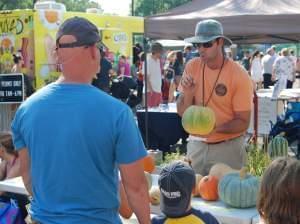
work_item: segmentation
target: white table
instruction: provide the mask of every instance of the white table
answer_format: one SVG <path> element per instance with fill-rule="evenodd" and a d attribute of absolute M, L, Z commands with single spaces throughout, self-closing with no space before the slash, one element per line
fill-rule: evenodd
<path fill-rule="evenodd" d="M 8 192 L 21 194 L 25 195 L 29 195 L 29 194 L 25 188 L 22 178 L 23 177 L 15 177 L 17 178 L 7 179 L 3 181 L 0 181 L 0 191 L 3 191 Z"/>
<path fill-rule="evenodd" d="M 260 221 L 260 216 L 258 215 L 254 217 L 253 216 L 252 223 L 253 224 L 259 224 L 261 220 Z"/>
<path fill-rule="evenodd" d="M 240 209 L 233 208 L 226 206 L 223 202 L 219 201 L 213 202 L 209 202 L 205 201 L 200 198 L 192 198 L 192 206 L 196 209 L 200 209 L 200 210 L 209 212 L 215 216 L 219 221 L 220 223 L 225 224 L 257 224 L 259 221 L 259 217 L 256 208 Z M 9 179 L 0 182 L 0 191 L 3 191 L 28 195 L 28 193 L 26 190 L 21 177 Z M 124 224 L 133 224 L 138 223 L 134 214 L 130 219 L 123 219 Z M 152 216 L 156 215 L 161 213 L 159 206 L 151 206 L 151 210 Z M 152 181 L 154 186 L 157 185 L 158 175 L 152 175 Z"/>

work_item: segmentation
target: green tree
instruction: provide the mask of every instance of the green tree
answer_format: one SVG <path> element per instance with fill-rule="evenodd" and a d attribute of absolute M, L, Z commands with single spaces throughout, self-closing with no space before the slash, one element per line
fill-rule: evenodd
<path fill-rule="evenodd" d="M 58 0 L 56 1 L 65 4 L 67 11 L 75 11 L 86 12 L 84 11 L 88 8 L 96 8 L 101 9 L 100 5 L 97 2 L 88 0 Z M 36 0 L 1 0 L 0 3 L 0 10 L 7 10 L 20 9 L 33 8 L 34 2 L 36 2 Z"/>
<path fill-rule="evenodd" d="M 33 8 L 33 0 L 1 0 L 0 3 L 0 10 L 7 10 L 20 9 Z"/>
<path fill-rule="evenodd" d="M 145 16 L 154 15 L 159 13 L 163 13 L 171 9 L 191 1 L 192 0 L 136 0 L 132 2 L 134 10 L 134 15 L 137 16 Z"/>
<path fill-rule="evenodd" d="M 58 0 L 56 1 L 65 4 L 67 11 L 74 11 L 85 12 L 87 8 L 96 8 L 101 9 L 101 7 L 97 2 L 88 0 Z"/>

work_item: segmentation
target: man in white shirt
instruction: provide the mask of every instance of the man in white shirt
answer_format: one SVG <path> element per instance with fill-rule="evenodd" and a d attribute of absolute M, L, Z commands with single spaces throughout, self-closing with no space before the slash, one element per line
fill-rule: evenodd
<path fill-rule="evenodd" d="M 159 43 L 156 42 L 151 45 L 151 55 L 147 55 L 147 100 L 148 98 L 147 105 L 149 107 L 157 107 L 162 101 L 162 93 L 161 91 L 162 81 L 161 66 L 160 61 L 161 55 L 163 52 L 163 46 Z M 145 76 L 145 65 L 143 65 L 143 72 Z"/>
<path fill-rule="evenodd" d="M 263 75 L 263 79 L 264 89 L 270 88 L 268 87 L 273 84 L 271 79 L 272 75 L 273 65 L 275 61 L 276 57 L 275 52 L 273 48 L 269 48 L 268 50 L 267 48 L 267 53 L 262 59 L 262 64 L 263 72 L 262 70 Z"/>

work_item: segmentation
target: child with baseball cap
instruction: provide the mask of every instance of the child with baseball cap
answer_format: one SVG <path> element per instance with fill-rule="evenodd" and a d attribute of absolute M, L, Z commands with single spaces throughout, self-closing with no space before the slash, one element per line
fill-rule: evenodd
<path fill-rule="evenodd" d="M 192 194 L 195 184 L 195 172 L 188 164 L 181 161 L 175 161 L 170 164 L 164 167 L 161 172 L 158 182 L 160 190 L 160 208 L 163 214 L 152 218 L 152 224 L 162 224 L 166 223 L 187 224 L 185 223 L 192 224 L 202 223 L 209 224 L 218 224 L 216 218 L 209 213 L 194 209 L 191 205 L 191 200 Z"/>

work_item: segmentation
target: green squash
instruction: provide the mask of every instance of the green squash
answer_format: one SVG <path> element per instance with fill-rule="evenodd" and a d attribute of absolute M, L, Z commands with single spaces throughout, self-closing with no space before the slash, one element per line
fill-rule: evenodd
<path fill-rule="evenodd" d="M 245 167 L 238 173 L 230 173 L 226 175 L 219 181 L 218 190 L 219 194 L 219 198 L 226 204 L 232 207 L 239 208 L 247 208 L 256 206 L 257 196 L 259 191 L 259 187 L 260 183 L 259 178 L 248 174 L 247 175 Z"/>
<path fill-rule="evenodd" d="M 182 119 L 182 125 L 186 132 L 190 134 L 199 135 L 206 135 L 208 134 L 214 129 L 216 120 L 214 111 L 208 107 L 205 107 L 193 105 L 189 107 L 188 107 L 183 114 Z"/>
<path fill-rule="evenodd" d="M 278 136 L 274 137 L 268 145 L 268 153 L 269 155 L 272 159 L 277 157 L 284 156 L 286 157 L 288 154 L 288 141 L 281 135 L 276 135 Z"/>

